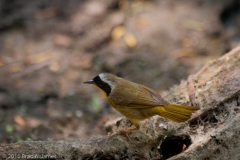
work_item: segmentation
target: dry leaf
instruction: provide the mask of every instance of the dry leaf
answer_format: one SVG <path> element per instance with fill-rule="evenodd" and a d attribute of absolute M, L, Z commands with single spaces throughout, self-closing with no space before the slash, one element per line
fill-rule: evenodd
<path fill-rule="evenodd" d="M 60 90 L 59 95 L 61 97 L 65 97 L 63 96 L 67 95 L 69 87 L 68 80 L 67 79 L 63 77 L 59 77 L 58 82 L 60 86 Z"/>
<path fill-rule="evenodd" d="M 23 127 L 26 125 L 26 124 L 25 120 L 21 117 L 17 115 L 14 117 L 14 121 L 19 125 Z"/>
<path fill-rule="evenodd" d="M 27 121 L 28 127 L 33 128 L 35 128 L 42 124 L 42 121 L 36 118 L 30 117 L 26 119 L 28 120 Z"/>
<path fill-rule="evenodd" d="M 129 8 L 129 0 L 119 0 L 118 5 L 121 10 L 124 10 Z"/>
<path fill-rule="evenodd" d="M 128 34 L 124 35 L 124 40 L 127 45 L 127 46 L 132 48 L 136 46 L 137 45 L 137 41 L 135 37 L 132 33 L 126 33 Z"/>
<path fill-rule="evenodd" d="M 206 30 L 205 29 L 204 23 L 197 21 L 191 20 L 187 20 L 184 24 L 187 29 L 189 29 L 201 32 L 202 31 Z"/>
<path fill-rule="evenodd" d="M 173 53 L 174 58 L 178 59 L 176 58 L 186 57 L 190 57 L 194 56 L 194 53 L 193 48 L 187 48 L 189 47 L 185 48 L 187 47 L 183 48 L 180 48 L 174 51 L 173 52 Z"/>
<path fill-rule="evenodd" d="M 146 27 L 147 23 L 145 19 L 141 18 L 137 20 L 136 23 L 136 27 L 140 29 L 142 29 Z"/>
<path fill-rule="evenodd" d="M 54 37 L 54 42 L 58 45 L 65 47 L 69 47 L 71 45 L 72 41 L 73 40 L 69 37 L 61 34 L 56 34 Z"/>
<path fill-rule="evenodd" d="M 186 38 L 185 37 L 182 41 L 182 46 L 185 47 L 191 47 L 195 44 L 192 43 L 194 43 L 192 39 Z"/>
<path fill-rule="evenodd" d="M 4 61 L 0 59 L 0 67 L 5 65 Z"/>
<path fill-rule="evenodd" d="M 116 27 L 112 30 L 111 37 L 113 41 L 119 40 L 124 34 L 125 32 L 125 27 L 123 26 L 118 26 Z"/>
<path fill-rule="evenodd" d="M 52 53 L 51 51 L 47 51 L 45 52 L 44 52 L 32 55 L 28 57 L 27 56 L 26 62 L 29 64 L 33 64 L 43 62 L 48 60 L 52 57 Z"/>
<path fill-rule="evenodd" d="M 92 55 L 87 53 L 85 54 L 83 54 L 71 57 L 73 58 L 72 61 L 72 65 L 76 67 L 81 67 L 85 69 L 90 68 L 92 65 Z"/>
<path fill-rule="evenodd" d="M 26 81 L 25 81 L 22 79 L 17 79 L 15 82 L 14 86 L 17 88 L 20 88 L 24 86 Z"/>
<path fill-rule="evenodd" d="M 35 18 L 50 18 L 55 16 L 57 12 L 56 13 L 56 8 L 54 7 L 50 7 L 42 10 L 37 10 L 34 15 Z"/>
<path fill-rule="evenodd" d="M 49 69 L 53 72 L 58 72 L 60 68 L 60 66 L 58 62 L 56 61 L 52 61 L 51 66 L 50 64 Z"/>
<path fill-rule="evenodd" d="M 73 81 L 78 79 L 80 75 L 80 72 L 76 70 L 69 69 L 66 73 L 66 77 L 71 80 Z"/>
<path fill-rule="evenodd" d="M 11 72 L 17 72 L 21 71 L 25 68 L 23 64 L 24 63 L 16 63 L 14 64 L 13 64 L 9 66 L 8 67 L 8 71 Z"/>
<path fill-rule="evenodd" d="M 183 143 L 182 152 L 184 152 L 187 148 L 188 147 L 184 144 Z"/>

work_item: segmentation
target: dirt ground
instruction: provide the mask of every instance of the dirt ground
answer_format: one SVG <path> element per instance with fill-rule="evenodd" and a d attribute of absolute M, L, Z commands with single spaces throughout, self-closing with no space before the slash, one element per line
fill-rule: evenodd
<path fill-rule="evenodd" d="M 188 0 L 181 0 L 177 1 L 171 0 L 88 0 L 49 1 L 45 0 L 19 1 L 1 0 L 0 5 L 0 140 L 1 144 L 29 140 L 66 140 L 82 138 L 88 138 L 99 135 L 106 135 L 105 126 L 106 122 L 122 116 L 108 105 L 104 99 L 104 95 L 94 87 L 82 83 L 102 72 L 109 72 L 141 84 L 151 87 L 163 95 L 167 95 L 167 90 L 200 69 L 204 64 L 215 59 L 238 45 L 240 40 L 240 0 L 224 0 L 216 1 L 198 0 L 194 1 Z"/>

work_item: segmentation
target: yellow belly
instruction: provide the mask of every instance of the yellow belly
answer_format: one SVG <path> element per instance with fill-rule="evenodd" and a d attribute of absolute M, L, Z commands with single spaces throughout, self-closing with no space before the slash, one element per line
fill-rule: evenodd
<path fill-rule="evenodd" d="M 140 121 L 151 117 L 157 114 L 155 112 L 155 107 L 147 108 L 129 108 L 126 106 L 113 106 L 113 108 L 114 108 L 123 115 L 127 118 L 131 120 L 131 119 L 140 120 Z"/>

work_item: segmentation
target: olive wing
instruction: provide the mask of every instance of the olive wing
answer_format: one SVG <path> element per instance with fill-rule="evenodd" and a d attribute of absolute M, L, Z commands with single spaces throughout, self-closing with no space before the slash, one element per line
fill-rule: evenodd
<path fill-rule="evenodd" d="M 137 96 L 138 95 L 135 99 L 131 99 L 133 100 L 128 104 L 127 105 L 128 108 L 148 108 L 156 106 L 164 106 L 170 103 L 168 102 L 161 97 L 157 92 L 145 86 L 141 85 L 139 85 L 139 87 L 137 91 L 138 92 Z"/>

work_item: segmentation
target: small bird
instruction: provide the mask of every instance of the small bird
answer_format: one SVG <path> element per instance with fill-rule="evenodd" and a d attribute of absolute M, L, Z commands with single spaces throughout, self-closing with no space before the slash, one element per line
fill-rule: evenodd
<path fill-rule="evenodd" d="M 143 85 L 132 82 L 116 76 L 108 73 L 101 73 L 92 79 L 83 83 L 93 84 L 103 91 L 105 94 L 106 98 L 110 105 L 132 122 L 135 126 L 135 128 L 126 130 L 123 132 L 126 133 L 131 132 L 140 128 L 140 121 L 147 119 L 153 116 L 158 115 L 167 119 L 171 120 L 175 122 L 184 122 L 190 119 L 193 112 L 199 110 L 199 107 L 188 106 L 177 104 L 172 104 L 167 101 L 160 96 L 157 92 Z"/>

